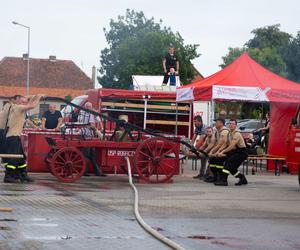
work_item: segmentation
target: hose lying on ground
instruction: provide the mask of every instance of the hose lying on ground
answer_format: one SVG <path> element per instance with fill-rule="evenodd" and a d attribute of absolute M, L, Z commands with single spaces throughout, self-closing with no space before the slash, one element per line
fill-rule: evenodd
<path fill-rule="evenodd" d="M 168 246 L 173 249 L 178 250 L 184 250 L 184 248 L 179 245 L 173 241 L 172 241 L 161 234 L 159 233 L 147 224 L 145 222 L 142 218 L 139 213 L 138 204 L 139 199 L 138 196 L 138 192 L 134 184 L 133 184 L 131 172 L 131 166 L 130 161 L 128 157 L 125 157 L 127 163 L 128 169 L 129 183 L 134 192 L 134 213 L 136 218 L 138 222 L 145 231 L 146 231 L 154 237 Z"/>

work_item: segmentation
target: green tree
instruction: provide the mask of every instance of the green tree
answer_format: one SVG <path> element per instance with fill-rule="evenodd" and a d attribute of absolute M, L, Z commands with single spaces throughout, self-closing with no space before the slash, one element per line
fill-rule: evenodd
<path fill-rule="evenodd" d="M 252 58 L 259 63 L 273 72 L 285 77 L 289 77 L 289 71 L 288 67 L 287 62 L 284 55 L 291 53 L 291 51 L 287 52 L 287 47 L 290 45 L 292 49 L 293 47 L 291 43 L 292 36 L 289 34 L 280 30 L 280 24 L 255 29 L 251 32 L 255 36 L 247 42 L 245 44 L 242 48 L 230 48 L 227 54 L 222 58 L 223 62 L 220 66 L 223 68 L 232 62 L 246 50 Z M 294 62 L 290 62 L 290 64 L 294 64 Z"/>
<path fill-rule="evenodd" d="M 297 34 L 297 36 L 291 40 L 291 41 L 286 48 L 286 50 L 284 52 L 284 59 L 287 65 L 287 68 L 288 78 L 294 81 L 296 81 L 300 83 L 300 30 Z"/>
<path fill-rule="evenodd" d="M 131 75 L 160 75 L 163 73 L 162 60 L 170 44 L 176 47 L 176 53 L 180 63 L 180 78 L 183 83 L 187 83 L 193 80 L 195 72 L 191 60 L 198 57 L 197 49 L 199 45 L 195 44 L 191 45 L 185 45 L 184 40 L 179 33 L 175 33 L 168 27 L 163 26 L 161 19 L 157 24 L 153 18 L 147 19 L 143 12 L 138 12 L 127 9 L 125 16 L 118 16 L 117 20 L 110 20 L 110 30 L 104 29 L 105 36 L 109 47 L 102 49 L 100 59 L 101 66 L 99 71 L 101 75 L 98 79 L 99 83 L 104 87 L 117 88 L 123 88 L 128 89 L 132 83 Z"/>
<path fill-rule="evenodd" d="M 247 48 L 256 48 L 260 49 L 269 48 L 274 48 L 278 50 L 280 50 L 288 45 L 292 36 L 289 34 L 280 30 L 280 24 L 277 24 L 273 25 L 260 28 L 254 29 L 251 33 L 255 36 L 251 39 L 245 44 Z"/>

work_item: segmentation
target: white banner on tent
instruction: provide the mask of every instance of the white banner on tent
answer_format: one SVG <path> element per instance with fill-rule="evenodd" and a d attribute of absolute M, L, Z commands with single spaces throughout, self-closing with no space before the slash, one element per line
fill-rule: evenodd
<path fill-rule="evenodd" d="M 184 101 L 192 101 L 194 100 L 193 89 L 192 87 L 188 88 L 184 88 L 178 89 L 176 91 L 176 100 L 177 102 Z"/>
<path fill-rule="evenodd" d="M 213 85 L 213 88 L 212 99 L 225 99 L 232 100 L 249 101 L 264 102 L 269 100 L 266 94 L 270 89 L 268 88 L 264 90 L 258 87 L 247 87 L 231 86 Z"/>

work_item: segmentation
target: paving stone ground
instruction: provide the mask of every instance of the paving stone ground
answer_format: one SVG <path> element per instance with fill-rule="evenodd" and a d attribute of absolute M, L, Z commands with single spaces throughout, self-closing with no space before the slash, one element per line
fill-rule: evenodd
<path fill-rule="evenodd" d="M 178 243 L 187 249 L 300 249 L 300 191 L 296 176 L 287 175 L 275 176 L 271 173 L 262 172 L 255 175 L 248 176 L 249 185 L 241 187 L 234 186 L 234 179 L 230 177 L 230 187 L 218 187 L 191 178 L 195 173 L 188 162 L 183 175 L 175 177 L 173 184 L 161 184 L 157 185 L 137 184 L 140 197 L 140 211 L 145 220 L 154 228 Z M 37 181 L 33 184 L 0 184 L 0 207 L 13 207 L 13 213 L 0 213 L 0 249 L 101 249 L 169 249 L 146 233 L 137 223 L 133 214 L 133 194 L 128 184 L 127 176 L 91 177 L 82 177 L 78 182 L 70 184 L 61 183 L 49 174 L 32 174 Z"/>

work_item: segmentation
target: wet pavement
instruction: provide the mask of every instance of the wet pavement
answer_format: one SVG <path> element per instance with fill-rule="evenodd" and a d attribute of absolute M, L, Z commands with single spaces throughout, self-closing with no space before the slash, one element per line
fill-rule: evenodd
<path fill-rule="evenodd" d="M 300 189 L 297 183 L 297 177 L 288 175 L 275 176 L 270 173 L 261 173 L 248 177 L 249 185 L 241 187 L 234 186 L 234 179 L 230 177 L 230 187 L 218 187 L 190 178 L 195 173 L 187 165 L 183 175 L 176 177 L 174 184 L 161 184 L 157 185 L 137 184 L 140 196 L 140 212 L 146 222 L 166 236 L 175 241 L 187 249 L 300 249 Z M 49 174 L 33 174 L 36 180 L 35 184 L 0 184 L 0 207 L 12 207 L 14 212 L 8 213 L 0 212 L 0 249 L 134 249 L 169 249 L 149 235 L 139 226 L 134 217 L 132 208 L 133 200 L 133 194 L 128 184 L 126 176 L 93 177 L 83 177 L 77 183 L 67 184 L 59 182 Z"/>

